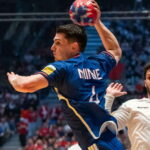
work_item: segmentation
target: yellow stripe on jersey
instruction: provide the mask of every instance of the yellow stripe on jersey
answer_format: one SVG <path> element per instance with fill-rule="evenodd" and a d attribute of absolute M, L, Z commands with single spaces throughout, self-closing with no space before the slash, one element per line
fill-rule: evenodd
<path fill-rule="evenodd" d="M 92 146 L 91 146 L 87 148 L 89 149 L 87 150 L 94 150 Z"/>
<path fill-rule="evenodd" d="M 87 150 L 93 150 L 91 146 L 87 148 L 89 149 Z"/>
<path fill-rule="evenodd" d="M 96 144 L 93 144 L 94 150 L 99 150 L 99 149 Z"/>
<path fill-rule="evenodd" d="M 88 146 L 88 150 L 94 150 L 93 146 L 92 144 L 89 148 Z"/>
<path fill-rule="evenodd" d="M 69 100 L 65 97 L 63 96 L 59 93 L 57 88 L 54 88 L 56 92 L 59 99 L 60 100 L 65 100 L 67 104 L 67 105 L 75 114 L 81 121 L 85 126 L 94 139 L 98 139 L 100 137 L 95 136 L 91 129 L 84 119 L 82 117 L 73 106 L 70 105 Z"/>
<path fill-rule="evenodd" d="M 57 69 L 52 65 L 48 65 L 50 66 L 46 66 L 42 71 L 48 75 L 49 75 L 55 71 Z"/>
<path fill-rule="evenodd" d="M 96 144 L 91 145 L 89 148 L 88 146 L 88 150 L 99 150 Z"/>

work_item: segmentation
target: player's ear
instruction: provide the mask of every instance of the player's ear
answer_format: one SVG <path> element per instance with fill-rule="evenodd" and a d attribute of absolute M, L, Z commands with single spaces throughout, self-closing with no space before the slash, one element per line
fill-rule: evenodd
<path fill-rule="evenodd" d="M 72 45 L 72 50 L 75 52 L 80 52 L 80 50 L 78 42 L 73 42 Z"/>

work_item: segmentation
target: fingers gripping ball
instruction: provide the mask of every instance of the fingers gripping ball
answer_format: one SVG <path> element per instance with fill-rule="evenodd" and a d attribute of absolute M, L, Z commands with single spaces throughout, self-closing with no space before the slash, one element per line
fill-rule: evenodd
<path fill-rule="evenodd" d="M 73 22 L 73 23 L 83 26 L 91 25 L 91 24 L 95 23 L 95 22 L 99 16 L 98 12 L 94 6 L 93 2 L 90 0 L 77 0 L 75 1 L 74 1 L 70 8 L 69 12 L 70 18 Z"/>

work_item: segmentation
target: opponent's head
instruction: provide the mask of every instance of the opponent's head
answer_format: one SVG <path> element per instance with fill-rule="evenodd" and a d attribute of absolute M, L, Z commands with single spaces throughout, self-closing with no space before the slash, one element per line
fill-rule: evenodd
<path fill-rule="evenodd" d="M 56 34 L 54 38 L 54 42 L 51 48 L 52 51 L 54 55 L 55 60 L 66 60 L 75 56 L 81 52 L 83 52 L 85 48 L 87 40 L 87 36 L 85 32 L 84 28 L 74 24 L 66 24 L 68 25 L 63 25 L 59 26 L 56 30 Z"/>
<path fill-rule="evenodd" d="M 148 96 L 150 99 L 150 63 L 147 63 L 144 68 L 144 78 L 145 86 L 147 90 Z"/>

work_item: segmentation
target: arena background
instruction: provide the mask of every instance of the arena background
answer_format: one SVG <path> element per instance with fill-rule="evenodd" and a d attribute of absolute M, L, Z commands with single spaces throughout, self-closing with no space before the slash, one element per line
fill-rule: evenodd
<path fill-rule="evenodd" d="M 32 94 L 21 94 L 14 91 L 7 81 L 6 73 L 12 71 L 22 75 L 29 75 L 39 70 L 49 62 L 53 62 L 53 57 L 50 51 L 50 48 L 55 31 L 56 26 L 67 23 L 71 23 L 68 14 L 69 7 L 73 1 L 61 0 L 0 0 L 0 145 L 0 149 L 5 150 L 17 150 L 21 149 L 18 137 L 18 125 L 20 117 L 26 117 L 26 112 L 33 112 L 34 115 L 43 120 L 42 111 L 45 111 L 47 116 L 47 124 L 43 124 L 40 119 L 33 120 L 31 119 L 29 123 L 33 123 L 35 127 L 36 131 L 31 130 L 28 134 L 29 139 L 28 143 L 33 142 L 42 143 L 42 145 L 49 145 L 46 150 L 66 150 L 75 140 L 73 135 L 69 128 L 66 124 L 60 110 L 56 95 L 51 89 L 44 89 Z M 115 109 L 123 102 L 132 97 L 141 97 L 145 95 L 145 92 L 143 80 L 143 67 L 146 62 L 150 61 L 150 21 L 149 23 L 150 15 L 150 4 L 148 0 L 121 0 L 123 1 L 115 0 L 96 0 L 100 5 L 102 13 L 101 18 L 109 28 L 116 36 L 120 44 L 123 51 L 123 56 L 119 64 L 111 73 L 109 82 L 113 81 L 123 83 L 125 89 L 128 93 L 128 95 L 120 98 L 114 104 L 113 110 Z M 94 28 L 92 27 L 86 27 L 88 35 L 88 48 L 85 52 L 87 56 L 95 54 L 104 49 Z M 47 127 L 52 129 L 50 134 L 48 139 L 33 140 L 36 136 L 40 134 L 39 128 L 42 126 Z M 129 143 L 125 132 L 120 132 L 121 136 L 125 136 L 124 142 L 126 147 L 129 148 Z"/>

